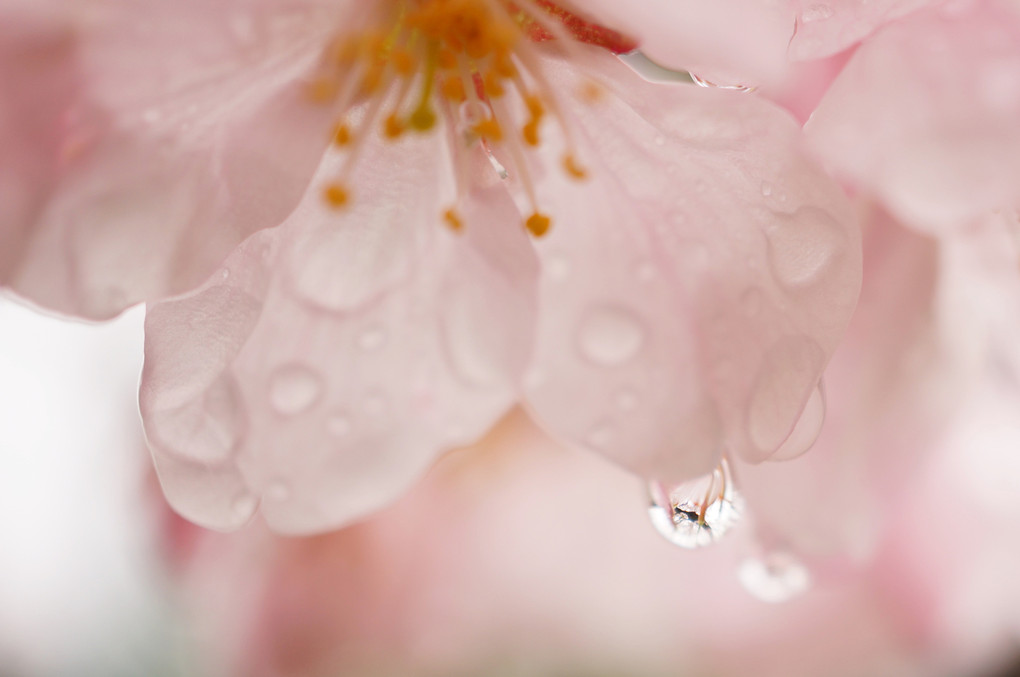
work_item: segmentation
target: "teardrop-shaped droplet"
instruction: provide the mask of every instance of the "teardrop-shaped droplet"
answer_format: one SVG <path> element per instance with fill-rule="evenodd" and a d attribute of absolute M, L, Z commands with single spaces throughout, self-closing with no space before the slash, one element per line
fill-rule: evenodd
<path fill-rule="evenodd" d="M 738 577 L 741 583 L 750 594 L 762 601 L 772 603 L 781 603 L 800 595 L 807 591 L 812 583 L 810 573 L 804 564 L 789 551 L 779 550 L 745 560 L 738 569 Z"/>
<path fill-rule="evenodd" d="M 738 523 L 743 510 L 743 499 L 736 489 L 728 463 L 724 457 L 712 472 L 704 476 L 669 488 L 658 481 L 651 483 L 649 488 L 652 501 L 649 511 L 651 522 L 658 532 L 670 542 L 680 547 L 693 549 L 709 545 L 723 536 Z"/>
<path fill-rule="evenodd" d="M 768 459 L 774 461 L 781 461 L 794 459 L 806 453 L 814 444 L 820 435 L 826 417 L 826 399 L 823 380 L 819 382 L 809 398 L 793 430 L 776 452 Z"/>

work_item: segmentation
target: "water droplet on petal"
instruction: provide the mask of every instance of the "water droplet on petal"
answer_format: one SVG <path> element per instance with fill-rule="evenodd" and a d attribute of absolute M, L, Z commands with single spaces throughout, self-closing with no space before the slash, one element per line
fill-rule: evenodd
<path fill-rule="evenodd" d="M 258 498 L 249 493 L 243 493 L 234 498 L 232 505 L 232 509 L 237 521 L 241 521 L 249 519 L 254 513 L 258 505 Z"/>
<path fill-rule="evenodd" d="M 641 322 L 630 312 L 622 308 L 606 307 L 591 312 L 583 319 L 578 335 L 578 342 L 581 353 L 594 363 L 610 366 L 623 364 L 637 355 L 645 341 L 645 331 Z"/>
<path fill-rule="evenodd" d="M 749 558 L 742 563 L 738 570 L 738 578 L 745 589 L 752 595 L 762 601 L 772 603 L 781 603 L 800 595 L 807 591 L 812 583 L 810 573 L 803 563 L 792 554 L 786 551 L 774 551 L 759 557 Z"/>
<path fill-rule="evenodd" d="M 275 501 L 287 501 L 291 496 L 291 489 L 288 484 L 281 480 L 275 480 L 267 486 L 265 494 L 268 499 Z"/>
<path fill-rule="evenodd" d="M 326 427 L 328 432 L 335 437 L 344 437 L 350 433 L 352 426 L 350 419 L 343 413 L 339 412 L 330 415 L 326 421 Z"/>
<path fill-rule="evenodd" d="M 827 212 L 815 207 L 803 207 L 790 215 L 779 214 L 766 230 L 769 246 L 769 258 L 772 269 L 779 281 L 789 287 L 799 287 L 811 284 L 831 266 L 842 246 L 843 236 L 839 226 Z"/>
<path fill-rule="evenodd" d="M 587 444 L 596 450 L 602 450 L 606 449 L 612 440 L 614 432 L 613 426 L 607 422 L 601 422 L 593 427 L 586 436 L 585 440 Z"/>
<path fill-rule="evenodd" d="M 826 20 L 834 15 L 834 11 L 830 6 L 823 4 L 817 4 L 808 7 L 801 13 L 801 20 L 806 23 Z"/>
<path fill-rule="evenodd" d="M 798 421 L 798 416 L 817 385 L 820 374 L 825 362 L 825 353 L 817 343 L 805 336 L 785 336 L 776 341 L 763 355 L 760 369 L 755 378 L 749 402 L 747 423 L 750 440 L 759 453 L 755 460 L 764 460 L 772 456 L 790 436 Z"/>
<path fill-rule="evenodd" d="M 669 488 L 659 482 L 652 482 L 649 487 L 652 503 L 649 509 L 649 516 L 653 525 L 662 536 L 677 546 L 691 549 L 706 546 L 721 538 L 738 523 L 744 508 L 743 498 L 736 490 L 728 462 L 723 458 L 717 468 L 707 475 Z"/>
<path fill-rule="evenodd" d="M 766 181 L 762 181 L 761 186 L 761 194 L 766 197 L 770 196 L 773 192 L 773 186 L 770 182 Z"/>
<path fill-rule="evenodd" d="M 693 73 L 688 73 L 694 83 L 702 87 L 709 88 L 715 88 L 727 90 L 731 90 L 745 92 L 753 92 L 757 88 L 740 84 L 719 84 L 703 78 Z"/>
<path fill-rule="evenodd" d="M 366 412 L 372 415 L 378 415 L 382 413 L 385 408 L 386 403 L 385 398 L 381 395 L 376 393 L 367 396 L 364 401 L 364 408 Z"/>
<path fill-rule="evenodd" d="M 322 384 L 319 376 L 310 368 L 300 364 L 292 363 L 278 368 L 270 378 L 270 390 L 269 394 L 272 407 L 279 413 L 287 416 L 297 414 L 310 409 L 318 400 L 322 391 Z"/>
<path fill-rule="evenodd" d="M 656 146 L 664 146 L 666 142 L 665 136 L 661 135 L 656 135 L 653 140 L 653 141 Z"/>
<path fill-rule="evenodd" d="M 227 281 L 225 280 L 229 279 L 230 275 L 231 274 L 229 269 L 224 268 L 220 273 L 220 277 L 222 281 Z"/>
<path fill-rule="evenodd" d="M 636 409 L 639 403 L 637 395 L 631 390 L 625 389 L 618 392 L 615 397 L 615 402 L 618 408 L 624 411 L 632 411 Z"/>
<path fill-rule="evenodd" d="M 820 381 L 810 396 L 801 415 L 789 437 L 769 459 L 775 461 L 782 461 L 796 458 L 805 453 L 813 446 L 820 434 L 825 420 L 826 412 L 826 400 L 824 384 Z"/>
<path fill-rule="evenodd" d="M 363 331 L 358 338 L 358 344 L 361 349 L 365 351 L 373 351 L 380 348 L 385 343 L 387 336 L 385 330 L 381 327 L 374 326 Z"/>

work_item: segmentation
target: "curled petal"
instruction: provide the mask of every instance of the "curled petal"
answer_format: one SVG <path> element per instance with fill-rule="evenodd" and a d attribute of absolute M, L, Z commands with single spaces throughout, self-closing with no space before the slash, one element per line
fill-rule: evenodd
<path fill-rule="evenodd" d="M 146 429 L 169 499 L 178 511 L 199 523 L 223 529 L 235 528 L 253 511 L 258 498 L 270 527 L 280 532 L 305 533 L 339 526 L 383 505 L 418 477 L 441 451 L 476 440 L 517 399 L 517 382 L 529 356 L 537 262 L 517 224 L 520 216 L 503 188 L 473 192 L 462 205 L 467 232 L 457 236 L 439 224 L 439 216 L 453 196 L 449 167 L 436 166 L 435 157 L 446 157 L 437 135 L 391 145 L 373 139 L 356 171 L 351 209 L 329 210 L 315 184 L 291 220 L 280 228 L 250 238 L 208 287 L 189 297 L 153 307 L 148 324 L 142 406 Z M 235 493 L 239 480 L 244 493 L 230 505 L 207 498 Z M 327 161 L 320 180 L 333 176 L 337 167 Z"/>
<path fill-rule="evenodd" d="M 586 65 L 610 85 L 595 102 L 569 100 L 569 130 L 591 179 L 579 182 L 551 170 L 540 185 L 539 203 L 550 205 L 554 224 L 550 235 L 538 242 L 543 270 L 535 369 L 528 381 L 528 399 L 540 419 L 558 435 L 602 452 L 642 475 L 679 480 L 710 469 L 725 449 L 751 462 L 769 458 L 791 433 L 847 323 L 856 301 L 861 275 L 859 236 L 843 192 L 803 156 L 796 124 L 777 107 L 737 93 L 643 81 L 616 60 L 592 52 Z M 545 63 L 549 79 L 564 93 L 586 86 L 575 72 L 552 60 Z M 564 149 L 552 138 L 543 148 L 551 165 Z"/>
<path fill-rule="evenodd" d="M 1020 204 L 1020 14 L 1012 4 L 993 2 L 956 4 L 917 13 L 885 28 L 859 48 L 832 86 L 805 128 L 811 143 L 823 161 L 859 187 L 879 197 L 899 219 L 921 228 L 940 231 L 996 209 Z"/>
<path fill-rule="evenodd" d="M 33 31 L 10 27 L 5 14 L 0 31 L 0 140 L 11 150 L 0 161 L 0 237 L 5 245 L 0 261 L 0 281 L 29 299 L 54 310 L 96 319 L 111 317 L 128 305 L 180 293 L 200 283 L 242 239 L 258 229 L 278 225 L 296 205 L 327 144 L 331 111 L 309 101 L 303 78 L 317 54 L 311 42 L 288 40 L 283 29 L 265 24 L 271 14 L 259 5 L 243 6 L 220 0 L 206 4 L 188 0 L 178 3 L 109 3 L 90 12 L 68 10 L 56 16 L 33 16 Z"/>
<path fill-rule="evenodd" d="M 926 5 L 931 4 L 931 0 L 797 0 L 798 9 L 796 29 L 789 46 L 789 55 L 792 60 L 811 60 L 830 56 L 857 43 L 885 24 Z"/>
<path fill-rule="evenodd" d="M 702 2 L 698 0 L 645 0 L 625 3 L 612 0 L 585 0 L 577 3 L 580 9 L 591 13 L 601 22 L 636 38 L 641 50 L 654 60 L 669 68 L 690 71 L 715 83 L 733 85 L 760 85 L 778 81 L 787 66 L 787 48 L 794 32 L 796 13 L 792 3 L 787 0 L 732 0 L 725 2 Z"/>

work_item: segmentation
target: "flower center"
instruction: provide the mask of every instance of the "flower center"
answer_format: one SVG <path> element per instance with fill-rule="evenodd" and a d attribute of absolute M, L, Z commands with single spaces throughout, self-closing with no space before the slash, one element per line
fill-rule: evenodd
<path fill-rule="evenodd" d="M 569 48 L 577 19 L 544 0 L 467 0 L 396 0 L 366 4 L 327 52 L 319 75 L 309 91 L 315 101 L 336 106 L 342 112 L 333 137 L 334 145 L 346 155 L 337 176 L 323 188 L 323 198 L 331 207 L 342 208 L 356 198 L 350 187 L 350 173 L 370 133 L 394 141 L 407 134 L 432 132 L 442 117 L 465 137 L 464 148 L 481 147 L 503 179 L 510 173 L 495 158 L 494 147 L 502 151 L 530 204 L 524 226 L 537 238 L 549 231 L 551 219 L 539 209 L 526 150 L 541 146 L 544 126 L 549 120 L 561 129 L 566 149 L 561 160 L 561 170 L 574 179 L 585 179 L 586 172 L 575 152 L 570 127 L 557 100 L 557 94 L 543 77 L 535 52 L 535 41 L 559 37 L 561 46 Z M 455 231 L 465 227 L 460 208 L 468 175 L 464 151 L 454 146 L 451 151 L 457 182 L 457 199 L 442 215 L 442 220 Z M 355 125 L 348 114 L 355 105 L 365 103 L 365 113 Z M 593 82 L 583 96 L 597 99 L 600 89 Z M 614 34 L 584 23 L 585 30 L 600 30 L 599 36 Z"/>

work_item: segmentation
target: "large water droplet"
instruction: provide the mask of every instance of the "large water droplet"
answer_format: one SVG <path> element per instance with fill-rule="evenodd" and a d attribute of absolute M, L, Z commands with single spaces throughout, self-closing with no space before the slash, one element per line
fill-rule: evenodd
<path fill-rule="evenodd" d="M 727 460 L 722 459 L 716 469 L 702 477 L 670 488 L 658 482 L 651 483 L 649 489 L 652 501 L 649 511 L 650 520 L 658 532 L 670 542 L 680 547 L 693 549 L 709 545 L 723 536 L 738 523 L 744 507 L 743 498 L 737 492 Z"/>
<path fill-rule="evenodd" d="M 624 363 L 636 356 L 644 343 L 645 331 L 640 321 L 630 312 L 621 308 L 607 307 L 590 312 L 582 322 L 578 335 L 578 342 L 581 353 L 590 360 L 598 364 L 611 366 Z"/>
<path fill-rule="evenodd" d="M 763 356 L 760 369 L 755 379 L 748 405 L 747 427 L 751 442 L 757 451 L 755 460 L 764 460 L 772 456 L 792 434 L 798 422 L 798 417 L 817 386 L 818 380 L 825 361 L 825 353 L 817 343 L 805 336 L 786 336 L 775 342 Z"/>
<path fill-rule="evenodd" d="M 811 576 L 805 565 L 791 553 L 784 551 L 769 552 L 761 557 L 749 558 L 742 563 L 738 570 L 738 578 L 745 589 L 753 596 L 764 602 L 781 603 L 806 592 L 811 584 Z"/>
<path fill-rule="evenodd" d="M 793 459 L 805 453 L 813 446 L 821 432 L 825 420 L 826 410 L 826 401 L 824 385 L 821 381 L 812 392 L 798 421 L 790 435 L 769 460 L 780 461 Z"/>
<path fill-rule="evenodd" d="M 829 214 L 820 208 L 810 206 L 801 208 L 792 214 L 780 214 L 766 230 L 769 246 L 769 257 L 772 268 L 779 281 L 790 287 L 798 287 L 810 284 L 825 272 L 833 262 L 842 245 L 843 236 L 839 226 Z"/>
<path fill-rule="evenodd" d="M 278 367 L 271 377 L 269 394 L 272 407 L 279 413 L 283 415 L 294 415 L 310 409 L 318 400 L 322 391 L 322 385 L 320 377 L 309 367 L 295 363 Z"/>

